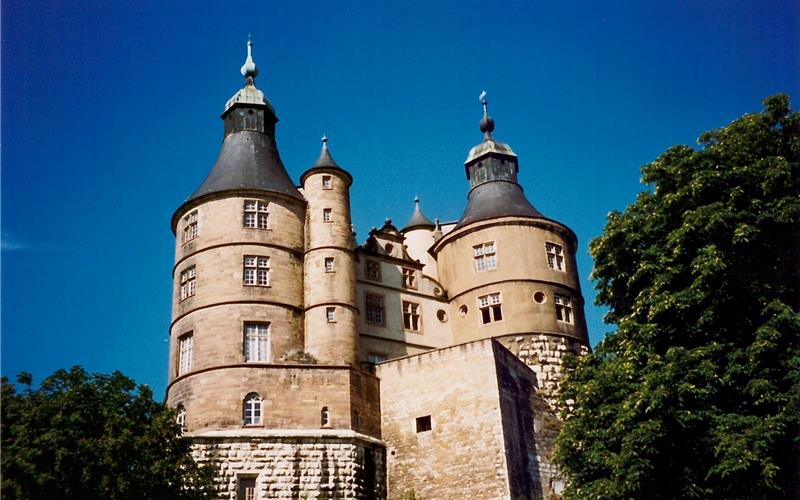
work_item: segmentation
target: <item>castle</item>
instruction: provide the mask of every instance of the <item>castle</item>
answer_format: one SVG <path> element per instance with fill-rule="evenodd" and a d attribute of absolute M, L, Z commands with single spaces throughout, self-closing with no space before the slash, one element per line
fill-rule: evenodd
<path fill-rule="evenodd" d="M 282 163 L 275 140 L 277 118 L 274 108 L 255 84 L 257 73 L 250 42 L 242 72 L 246 84 L 224 105 L 224 139 L 216 164 L 197 190 L 175 212 L 171 221 L 176 240 L 167 404 L 178 409 L 178 421 L 193 440 L 195 460 L 215 465 L 220 498 L 248 500 L 266 498 L 514 498 L 549 498 L 559 494 L 559 476 L 550 459 L 560 424 L 550 402 L 561 372 L 561 357 L 565 352 L 585 353 L 588 341 L 575 256 L 577 238 L 569 228 L 537 212 L 517 182 L 518 158 L 509 146 L 493 138 L 494 123 L 483 95 L 482 141 L 469 151 L 464 170 L 469 183 L 468 203 L 459 221 L 443 223 L 426 218 L 417 199 L 410 220 L 400 229 L 388 220 L 357 245 L 351 225 L 349 191 L 353 176 L 334 161 L 325 138 L 319 158 L 294 184 Z"/>

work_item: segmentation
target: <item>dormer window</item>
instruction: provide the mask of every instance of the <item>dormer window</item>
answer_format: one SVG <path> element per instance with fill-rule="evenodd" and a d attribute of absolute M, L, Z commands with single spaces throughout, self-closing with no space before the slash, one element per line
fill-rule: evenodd
<path fill-rule="evenodd" d="M 417 287 L 415 273 L 413 269 L 406 268 L 402 268 L 402 273 L 403 285 L 405 288 L 416 289 Z"/>

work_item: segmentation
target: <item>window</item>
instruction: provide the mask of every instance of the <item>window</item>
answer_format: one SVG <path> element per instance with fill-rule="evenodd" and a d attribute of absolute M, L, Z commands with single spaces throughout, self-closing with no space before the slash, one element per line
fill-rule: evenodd
<path fill-rule="evenodd" d="M 554 296 L 554 300 L 556 311 L 556 316 L 558 321 L 569 323 L 573 323 L 573 316 L 571 304 L 571 299 L 568 297 L 556 294 Z"/>
<path fill-rule="evenodd" d="M 333 182 L 332 181 L 332 177 L 328 175 L 324 175 L 322 178 L 322 189 L 328 190 L 332 189 Z"/>
<path fill-rule="evenodd" d="M 330 273 L 334 272 L 334 258 L 332 257 L 325 257 L 324 262 L 325 272 Z"/>
<path fill-rule="evenodd" d="M 366 279 L 374 281 L 381 281 L 380 263 L 376 261 L 366 261 L 365 266 L 365 275 Z"/>
<path fill-rule="evenodd" d="M 243 263 L 243 284 L 246 286 L 269 286 L 270 282 L 270 276 L 269 257 L 257 256 L 244 256 Z"/>
<path fill-rule="evenodd" d="M 488 242 L 473 247 L 474 263 L 476 272 L 478 272 L 497 268 L 496 251 L 494 242 Z"/>
<path fill-rule="evenodd" d="M 368 356 L 368 362 L 372 364 L 377 364 L 382 362 L 386 360 L 387 359 L 385 355 L 384 354 L 376 353 L 369 353 Z"/>
<path fill-rule="evenodd" d="M 179 345 L 178 350 L 177 374 L 180 376 L 191 371 L 192 363 L 193 341 L 193 335 L 191 331 L 179 337 L 178 342 Z"/>
<path fill-rule="evenodd" d="M 546 248 L 548 266 L 553 269 L 560 271 L 564 271 L 565 269 L 564 263 L 563 250 L 561 246 L 550 242 L 545 242 Z"/>
<path fill-rule="evenodd" d="M 498 321 L 502 320 L 501 301 L 500 293 L 496 293 L 487 295 L 478 298 L 482 324 L 487 324 L 494 321 Z"/>
<path fill-rule="evenodd" d="M 181 432 L 185 431 L 186 427 L 187 412 L 183 405 L 179 404 L 176 409 L 177 410 L 176 423 L 180 426 Z"/>
<path fill-rule="evenodd" d="M 417 417 L 415 422 L 416 432 L 418 433 L 430 431 L 432 430 L 431 415 L 426 415 L 428 416 Z"/>
<path fill-rule="evenodd" d="M 406 288 L 416 289 L 417 288 L 415 275 L 415 271 L 413 269 L 403 268 L 402 269 L 403 286 Z"/>
<path fill-rule="evenodd" d="M 245 398 L 243 408 L 244 425 L 262 425 L 262 399 L 260 395 L 256 393 L 250 393 Z"/>
<path fill-rule="evenodd" d="M 185 216 L 183 220 L 184 224 L 183 229 L 183 242 L 184 244 L 194 239 L 198 236 L 198 211 L 194 210 Z"/>
<path fill-rule="evenodd" d="M 328 208 L 324 208 L 326 209 L 323 209 L 323 222 L 328 223 L 332 222 L 332 209 Z"/>
<path fill-rule="evenodd" d="M 245 200 L 244 205 L 243 227 L 254 229 L 268 229 L 268 205 L 266 202 L 258 200 Z"/>
<path fill-rule="evenodd" d="M 335 307 L 326 307 L 326 318 L 327 322 L 334 322 L 336 321 L 335 316 Z"/>
<path fill-rule="evenodd" d="M 383 296 L 370 294 L 366 294 L 366 319 L 368 323 L 384 326 L 384 301 Z"/>
<path fill-rule="evenodd" d="M 245 331 L 244 338 L 244 353 L 245 361 L 249 362 L 268 361 L 269 355 L 269 333 L 270 323 L 245 323 L 244 327 Z"/>
<path fill-rule="evenodd" d="M 331 425 L 331 414 L 327 406 L 323 406 L 321 410 L 321 426 L 324 427 L 330 427 Z"/>
<path fill-rule="evenodd" d="M 180 273 L 180 295 L 182 300 L 195 295 L 196 287 L 196 270 L 195 266 L 191 266 Z"/>
<path fill-rule="evenodd" d="M 256 478 L 251 476 L 239 476 L 237 479 L 237 493 L 236 500 L 256 500 Z"/>
<path fill-rule="evenodd" d="M 416 332 L 421 331 L 420 305 L 412 302 L 402 301 L 404 329 Z"/>

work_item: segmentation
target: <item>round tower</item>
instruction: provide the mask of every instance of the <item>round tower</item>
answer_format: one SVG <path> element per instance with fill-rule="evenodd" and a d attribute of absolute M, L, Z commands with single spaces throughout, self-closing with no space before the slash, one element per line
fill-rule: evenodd
<path fill-rule="evenodd" d="M 427 251 L 435 243 L 434 232 L 436 226 L 421 210 L 419 197 L 415 197 L 414 202 L 414 210 L 409 220 L 401 231 L 405 238 L 408 254 L 413 258 L 419 261 L 424 265 L 422 273 L 435 278 L 437 277 L 437 269 L 436 262 Z"/>
<path fill-rule="evenodd" d="M 170 328 L 170 357 L 168 402 L 186 409 L 187 427 L 194 430 L 205 429 L 242 428 L 242 401 L 260 384 L 261 368 L 284 361 L 291 352 L 303 351 L 303 288 L 302 259 L 304 244 L 305 201 L 290 179 L 279 156 L 275 140 L 275 125 L 278 119 L 272 106 L 253 81 L 258 73 L 252 58 L 252 42 L 248 42 L 248 57 L 241 71 L 246 83 L 227 103 L 221 117 L 224 123 L 224 138 L 218 159 L 204 182 L 175 212 L 172 218 L 172 228 L 176 238 L 172 324 Z"/>
<path fill-rule="evenodd" d="M 552 370 L 543 366 L 567 350 L 579 352 L 588 348 L 588 339 L 576 261 L 577 237 L 568 227 L 544 216 L 528 201 L 517 179 L 519 169 L 517 156 L 508 145 L 492 138 L 495 123 L 488 113 L 488 104 L 484 92 L 481 97 L 484 113 L 480 126 L 484 140 L 471 149 L 465 163 L 466 176 L 470 183 L 467 207 L 455 227 L 436 242 L 430 251 L 437 259 L 439 278 L 447 289 L 454 318 L 452 324 L 453 342 L 457 344 L 484 338 L 496 338 L 534 368 L 539 378 L 541 387 L 557 384 L 559 365 Z"/>
<path fill-rule="evenodd" d="M 304 276 L 305 350 L 322 364 L 335 364 L 358 365 L 358 310 L 356 304 L 356 268 L 350 210 L 349 189 L 352 183 L 352 176 L 334 161 L 328 148 L 327 137 L 323 137 L 321 153 L 316 163 L 301 176 L 301 184 L 307 201 L 306 234 L 306 248 L 304 256 Z"/>

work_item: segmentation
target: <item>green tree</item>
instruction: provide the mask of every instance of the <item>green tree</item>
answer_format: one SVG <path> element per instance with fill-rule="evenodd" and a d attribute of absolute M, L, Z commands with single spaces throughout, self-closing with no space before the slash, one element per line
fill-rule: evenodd
<path fill-rule="evenodd" d="M 790 110 L 788 96 L 778 95 L 765 99 L 762 113 L 745 115 L 725 127 L 701 135 L 698 149 L 677 145 L 643 168 L 643 183 L 650 186 L 623 212 L 610 213 L 603 235 L 590 243 L 599 303 L 610 307 L 605 322 L 617 324 L 617 331 L 600 343 L 591 355 L 569 360 L 571 371 L 561 389 L 561 408 L 566 422 L 557 444 L 557 458 L 567 478 L 566 498 L 737 498 L 793 498 L 797 493 L 798 422 L 800 394 L 798 342 L 800 335 L 800 165 L 800 116 Z"/>
<path fill-rule="evenodd" d="M 174 411 L 153 400 L 151 390 L 145 385 L 138 386 L 118 371 L 111 375 L 89 374 L 79 366 L 69 370 L 59 370 L 44 380 L 38 389 L 32 389 L 30 374 L 20 374 L 17 382 L 28 387 L 20 393 L 4 376 L 2 380 L 2 455 L 2 498 L 7 499 L 86 499 L 103 498 L 126 499 L 212 499 L 212 471 L 195 463 L 191 456 L 189 439 L 181 436 Z"/>

